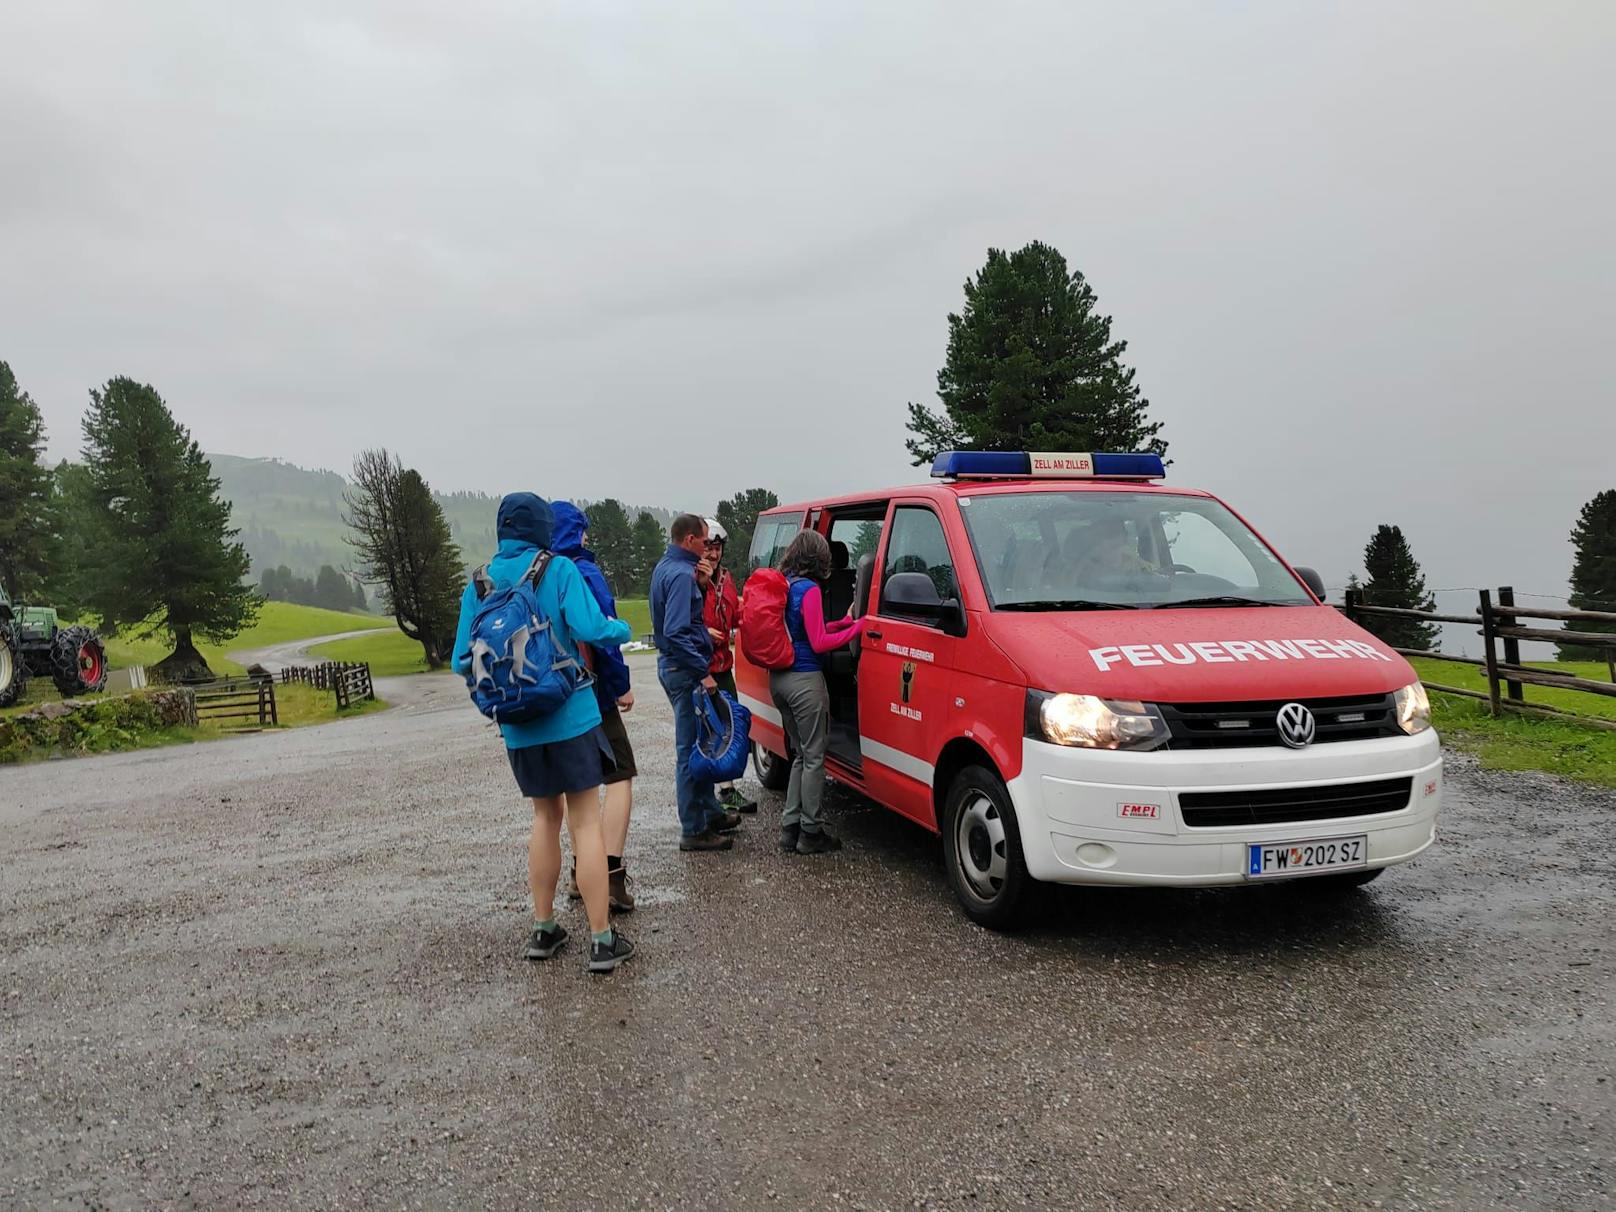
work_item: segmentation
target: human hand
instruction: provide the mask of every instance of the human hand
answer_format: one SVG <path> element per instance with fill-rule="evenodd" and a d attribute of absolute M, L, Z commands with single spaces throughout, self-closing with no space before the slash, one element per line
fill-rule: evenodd
<path fill-rule="evenodd" d="M 709 627 L 707 631 L 714 644 L 721 644 L 725 642 L 725 633 L 713 628 Z"/>
<path fill-rule="evenodd" d="M 698 561 L 696 568 L 696 576 L 699 583 L 704 586 L 709 585 L 717 562 L 709 556 L 703 556 Z"/>
<path fill-rule="evenodd" d="M 634 705 L 634 695 L 631 689 L 615 701 L 620 711 L 625 713 L 631 711 Z"/>
<path fill-rule="evenodd" d="M 718 688 L 716 681 L 712 676 L 707 676 L 701 683 L 702 687 L 710 693 L 716 692 Z"/>

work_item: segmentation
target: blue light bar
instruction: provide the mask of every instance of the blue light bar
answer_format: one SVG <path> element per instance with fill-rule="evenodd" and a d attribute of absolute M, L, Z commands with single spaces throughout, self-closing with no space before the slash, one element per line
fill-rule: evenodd
<path fill-rule="evenodd" d="M 931 471 L 932 477 L 957 479 L 1092 478 L 1148 480 L 1165 478 L 1165 470 L 1160 456 L 1149 452 L 1120 453 L 955 451 L 945 451 L 938 454 Z"/>

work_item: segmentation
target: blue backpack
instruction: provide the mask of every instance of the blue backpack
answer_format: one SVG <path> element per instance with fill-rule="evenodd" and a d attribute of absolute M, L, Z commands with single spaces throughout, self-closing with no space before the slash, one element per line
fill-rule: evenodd
<path fill-rule="evenodd" d="M 550 715 L 560 708 L 578 689 L 592 683 L 593 677 L 574 656 L 562 649 L 552 624 L 539 604 L 537 590 L 554 558 L 549 551 L 540 551 L 522 577 L 509 589 L 497 589 L 484 566 L 472 573 L 480 606 L 470 625 L 470 668 L 466 679 L 472 702 L 485 716 L 498 723 L 522 723 Z"/>

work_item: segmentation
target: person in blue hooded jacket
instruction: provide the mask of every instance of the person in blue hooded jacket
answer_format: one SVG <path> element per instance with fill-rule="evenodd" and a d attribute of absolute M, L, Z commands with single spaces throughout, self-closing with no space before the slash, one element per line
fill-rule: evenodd
<path fill-rule="evenodd" d="M 617 645 L 592 646 L 591 666 L 595 675 L 594 689 L 602 719 L 602 728 L 611 745 L 616 768 L 604 774 L 603 832 L 607 855 L 610 905 L 614 912 L 631 912 L 635 907 L 624 858 L 632 806 L 632 781 L 638 771 L 623 717 L 635 704 L 629 668 Z M 552 551 L 573 561 L 604 614 L 615 619 L 617 615 L 615 599 L 593 552 L 585 544 L 590 522 L 580 507 L 566 501 L 552 502 L 554 525 Z M 570 898 L 579 899 L 575 863 Z"/>
<path fill-rule="evenodd" d="M 512 771 L 521 792 L 531 800 L 534 816 L 529 845 L 529 881 L 534 904 L 534 922 L 524 956 L 534 960 L 550 959 L 563 945 L 568 934 L 555 920 L 554 900 L 561 869 L 560 828 L 565 818 L 577 863 L 577 876 L 592 934 L 588 966 L 591 972 L 608 972 L 632 954 L 634 947 L 610 922 L 606 853 L 601 824 L 599 789 L 613 758 L 594 693 L 574 692 L 555 712 L 530 721 L 500 725 Z M 573 560 L 555 554 L 537 590 L 538 606 L 552 626 L 554 639 L 563 652 L 576 652 L 578 644 L 619 645 L 630 637 L 629 625 L 604 614 Z M 528 572 L 540 551 L 551 549 L 553 521 L 550 505 L 533 493 L 513 493 L 502 499 L 497 516 L 498 550 L 484 570 L 496 589 L 512 588 Z M 471 663 L 471 624 L 481 605 L 475 577 L 463 594 L 454 651 L 454 669 L 465 676 Z"/>

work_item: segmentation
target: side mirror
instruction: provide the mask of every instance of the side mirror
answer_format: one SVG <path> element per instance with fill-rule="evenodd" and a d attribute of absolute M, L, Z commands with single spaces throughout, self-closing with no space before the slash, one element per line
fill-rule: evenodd
<path fill-rule="evenodd" d="M 1294 570 L 1319 601 L 1324 602 L 1327 596 L 1323 581 L 1317 571 L 1310 567 L 1295 566 Z"/>
<path fill-rule="evenodd" d="M 883 613 L 909 616 L 938 621 L 945 633 L 956 636 L 965 634 L 965 612 L 957 598 L 942 599 L 930 576 L 917 572 L 896 573 L 887 580 L 882 589 L 881 604 Z"/>

